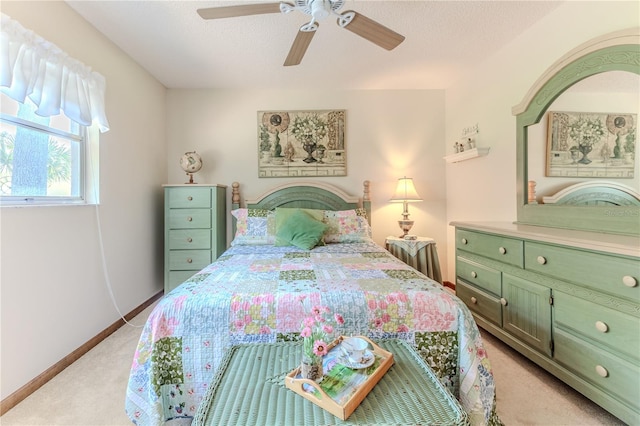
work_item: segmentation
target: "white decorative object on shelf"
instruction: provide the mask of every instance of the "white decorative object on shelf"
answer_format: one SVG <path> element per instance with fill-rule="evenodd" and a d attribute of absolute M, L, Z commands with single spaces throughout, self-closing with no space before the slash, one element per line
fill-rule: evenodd
<path fill-rule="evenodd" d="M 476 123 L 475 125 L 466 127 L 462 130 L 462 137 L 453 145 L 455 153 L 443 158 L 449 163 L 462 161 L 478 157 L 487 155 L 489 151 L 489 148 L 477 148 L 477 140 L 479 132 L 479 125 Z"/>
<path fill-rule="evenodd" d="M 448 163 L 458 162 L 482 156 L 486 156 L 489 152 L 490 148 L 474 148 L 472 149 L 463 151 L 463 152 L 453 154 L 443 157 Z"/>

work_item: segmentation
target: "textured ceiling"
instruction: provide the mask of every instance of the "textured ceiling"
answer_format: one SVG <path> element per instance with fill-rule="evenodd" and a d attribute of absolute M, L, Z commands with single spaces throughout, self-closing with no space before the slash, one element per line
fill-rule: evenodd
<path fill-rule="evenodd" d="M 262 2 L 256 1 L 166 1 L 66 1 L 69 5 L 134 59 L 168 88 L 387 89 L 444 89 L 471 71 L 474 65 L 493 54 L 559 5 L 561 1 L 408 1 L 392 0 L 346 1 L 341 11 L 354 10 L 404 35 L 407 39 L 393 51 L 387 51 L 338 26 L 333 16 L 322 22 L 300 65 L 289 67 L 281 66 L 300 26 L 310 20 L 300 12 L 239 17 L 215 20 L 203 20 L 195 11 L 200 8 Z"/>

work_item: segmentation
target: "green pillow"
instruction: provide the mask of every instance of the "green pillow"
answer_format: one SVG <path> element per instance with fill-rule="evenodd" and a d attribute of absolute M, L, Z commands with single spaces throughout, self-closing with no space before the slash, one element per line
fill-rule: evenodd
<path fill-rule="evenodd" d="M 306 213 L 315 219 L 319 221 L 323 221 L 324 215 L 324 210 L 313 209 L 303 208 L 294 208 L 278 207 L 275 209 L 276 231 L 277 232 L 279 226 L 283 224 L 286 219 L 295 213 L 301 211 Z"/>
<path fill-rule="evenodd" d="M 284 225 L 291 215 L 300 211 L 305 212 L 313 218 L 320 222 L 324 222 L 324 211 L 322 210 L 303 208 L 294 208 L 278 207 L 274 210 L 275 222 L 275 232 L 276 236 L 274 244 L 277 246 L 282 246 L 291 245 L 289 241 L 283 240 L 278 243 L 277 235 L 278 231 L 282 229 Z"/>
<path fill-rule="evenodd" d="M 299 209 L 276 209 L 276 246 L 282 246 L 293 245 L 302 249 L 309 250 L 321 243 L 323 235 L 328 226 L 321 221 L 316 219 L 307 211 Z M 280 210 L 291 210 L 284 213 Z M 321 215 L 323 211 L 319 211 Z"/>

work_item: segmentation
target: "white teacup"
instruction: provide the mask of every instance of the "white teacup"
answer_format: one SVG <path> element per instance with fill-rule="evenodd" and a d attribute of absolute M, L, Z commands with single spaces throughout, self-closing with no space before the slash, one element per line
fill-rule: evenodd
<path fill-rule="evenodd" d="M 365 352 L 368 348 L 368 342 L 362 338 L 356 337 L 349 337 L 342 342 L 343 347 L 346 351 L 346 353 L 351 360 L 358 363 L 362 362 Z"/>

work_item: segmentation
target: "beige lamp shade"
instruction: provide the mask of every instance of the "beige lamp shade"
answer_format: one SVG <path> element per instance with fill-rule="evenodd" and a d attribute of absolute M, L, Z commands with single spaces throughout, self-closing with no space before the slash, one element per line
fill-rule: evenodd
<path fill-rule="evenodd" d="M 416 202 L 423 201 L 416 191 L 412 178 L 403 177 L 398 180 L 397 186 L 394 194 L 390 200 L 392 202 Z"/>

